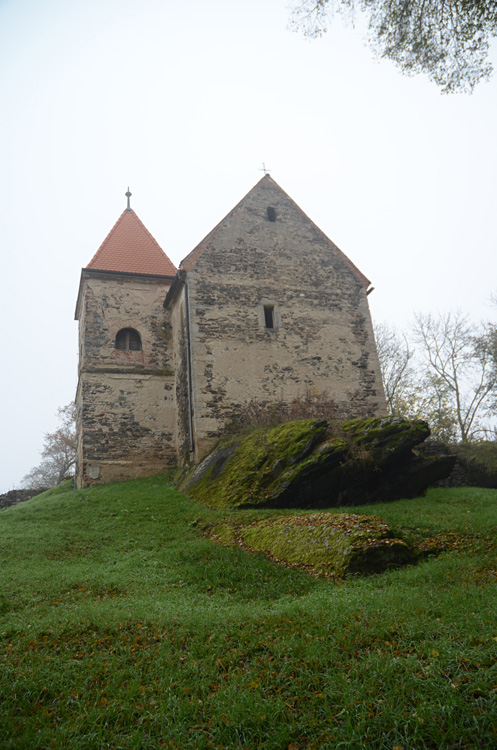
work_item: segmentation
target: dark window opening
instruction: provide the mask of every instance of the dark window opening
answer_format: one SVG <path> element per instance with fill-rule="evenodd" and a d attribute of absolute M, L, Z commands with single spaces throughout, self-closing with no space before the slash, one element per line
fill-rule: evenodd
<path fill-rule="evenodd" d="M 129 351 L 142 351 L 142 344 L 140 336 L 136 330 L 130 328 L 120 329 L 116 336 L 115 345 L 116 350 Z"/>
<path fill-rule="evenodd" d="M 274 306 L 265 305 L 264 308 L 265 323 L 265 327 L 269 329 L 274 329 Z"/>
<path fill-rule="evenodd" d="M 275 222 L 276 220 L 276 211 L 274 207 L 267 207 L 267 217 L 270 222 Z"/>

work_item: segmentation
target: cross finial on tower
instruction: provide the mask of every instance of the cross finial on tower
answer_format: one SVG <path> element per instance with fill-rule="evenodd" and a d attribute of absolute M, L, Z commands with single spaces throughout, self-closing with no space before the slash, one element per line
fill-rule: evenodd
<path fill-rule="evenodd" d="M 263 164 L 262 169 L 259 169 L 259 171 L 263 171 L 264 173 L 264 175 L 269 174 L 270 170 L 269 168 L 266 168 L 264 161 Z"/>
<path fill-rule="evenodd" d="M 129 189 L 129 185 L 128 188 L 128 189 L 125 195 L 127 198 L 127 210 L 131 210 L 130 207 L 130 198 L 132 194 Z"/>

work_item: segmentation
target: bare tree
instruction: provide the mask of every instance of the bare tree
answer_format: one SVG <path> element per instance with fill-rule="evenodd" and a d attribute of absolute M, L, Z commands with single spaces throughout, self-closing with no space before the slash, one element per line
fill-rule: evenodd
<path fill-rule="evenodd" d="M 432 436 L 445 442 L 451 442 L 457 440 L 457 418 L 451 402 L 450 394 L 446 385 L 434 374 L 426 371 L 416 357 L 416 352 L 406 333 L 386 324 L 375 324 L 375 335 L 387 406 L 390 414 L 407 419 L 424 419 L 429 423 Z"/>
<path fill-rule="evenodd" d="M 387 405 L 390 413 L 394 416 L 405 416 L 410 410 L 409 406 L 412 402 L 415 373 L 413 367 L 414 351 L 410 345 L 405 334 L 394 327 L 383 323 L 375 324 L 374 329 L 377 349 Z"/>
<path fill-rule="evenodd" d="M 42 459 L 39 465 L 30 470 L 22 480 L 21 485 L 27 488 L 50 487 L 60 484 L 64 479 L 72 473 L 75 463 L 76 451 L 75 405 L 73 402 L 57 410 L 60 421 L 60 426 L 54 433 L 45 433 L 44 444 L 41 454 Z"/>
<path fill-rule="evenodd" d="M 420 371 L 419 376 L 416 402 L 417 412 L 413 417 L 425 419 L 429 423 L 432 437 L 438 440 L 448 443 L 458 442 L 459 436 L 457 413 L 453 403 L 452 394 L 446 383 L 434 373 L 428 372 L 424 374 Z"/>
<path fill-rule="evenodd" d="M 482 418 L 492 412 L 492 400 L 497 384 L 497 371 L 495 367 L 489 342 L 490 327 L 472 324 L 460 311 L 435 317 L 430 314 L 417 314 L 414 332 L 416 342 L 420 345 L 425 367 L 424 385 L 432 406 L 438 404 L 440 416 L 444 415 L 446 426 L 450 424 L 450 417 L 454 420 L 457 438 L 463 442 L 467 442 L 486 432 Z"/>
<path fill-rule="evenodd" d="M 411 74 L 421 72 L 426 73 L 444 92 L 471 91 L 480 80 L 488 78 L 492 69 L 488 56 L 490 42 L 497 34 L 497 3 L 492 0 L 403 0 L 293 0 L 291 24 L 309 37 L 319 36 L 326 31 L 333 16 L 338 15 L 363 18 L 368 25 L 368 43 L 379 56 L 391 59 L 406 73 Z"/>

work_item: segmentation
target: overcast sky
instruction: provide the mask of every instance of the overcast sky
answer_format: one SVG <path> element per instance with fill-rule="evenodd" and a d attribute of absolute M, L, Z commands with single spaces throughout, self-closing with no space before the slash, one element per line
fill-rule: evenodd
<path fill-rule="evenodd" d="M 81 268 L 87 264 L 127 204 L 124 194 L 129 184 L 134 210 L 176 265 L 260 178 L 263 161 L 276 181 L 371 280 L 376 290 L 369 298 L 374 320 L 406 325 L 415 311 L 444 311 L 460 308 L 475 319 L 497 319 L 488 297 L 496 290 L 497 76 L 470 95 L 443 96 L 427 79 L 403 77 L 390 62 L 376 62 L 356 31 L 336 25 L 320 40 L 310 42 L 288 29 L 289 11 L 285 0 L 89 0 L 0 0 L 0 236 L 3 270 L 0 316 L 2 359 L 0 390 L 2 402 L 0 492 L 12 489 L 38 460 L 44 433 L 57 427 L 56 410 L 75 396 L 77 371 L 77 326 L 73 318 Z"/>

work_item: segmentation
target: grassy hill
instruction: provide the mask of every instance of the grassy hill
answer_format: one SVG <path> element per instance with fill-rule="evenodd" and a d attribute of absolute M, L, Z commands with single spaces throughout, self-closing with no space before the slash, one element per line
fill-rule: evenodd
<path fill-rule="evenodd" d="M 223 546 L 201 536 L 202 524 L 221 522 L 229 512 L 209 510 L 178 493 L 164 476 L 80 491 L 61 487 L 0 513 L 0 747 L 46 750 L 192 748 L 292 750 L 344 747 L 392 750 L 486 748 L 497 747 L 497 491 L 475 489 L 431 490 L 425 498 L 358 508 L 443 542 L 447 550 L 418 564 L 370 577 L 354 577 L 338 582 L 286 567 L 238 548 Z M 272 516 L 272 511 L 236 511 L 248 519 Z"/>

